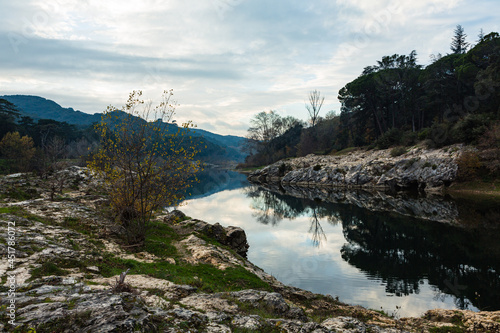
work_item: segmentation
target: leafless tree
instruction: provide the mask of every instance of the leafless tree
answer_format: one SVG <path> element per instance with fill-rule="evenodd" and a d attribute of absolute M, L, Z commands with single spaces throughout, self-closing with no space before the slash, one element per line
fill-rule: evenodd
<path fill-rule="evenodd" d="M 316 125 L 319 118 L 319 113 L 322 106 L 325 98 L 324 96 L 322 97 L 320 92 L 316 90 L 310 92 L 309 97 L 309 104 L 306 104 L 306 108 L 309 114 L 310 120 L 312 127 Z"/>

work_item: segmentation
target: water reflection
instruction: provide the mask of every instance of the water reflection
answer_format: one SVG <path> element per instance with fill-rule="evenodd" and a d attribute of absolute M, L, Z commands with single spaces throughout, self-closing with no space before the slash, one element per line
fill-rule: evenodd
<path fill-rule="evenodd" d="M 311 224 L 309 229 L 309 233 L 312 233 L 312 243 L 315 247 L 319 247 L 320 246 L 322 241 L 326 241 L 327 239 L 326 235 L 319 221 L 319 211 L 316 207 L 312 209 L 311 219 L 310 217 Z"/>
<path fill-rule="evenodd" d="M 420 293 L 422 284 L 432 285 L 435 300 L 452 296 L 457 308 L 464 309 L 474 307 L 484 310 L 500 310 L 500 248 L 498 222 L 495 226 L 491 220 L 470 226 L 470 220 L 460 216 L 457 202 L 443 198 L 393 197 L 385 194 L 361 192 L 336 192 L 315 189 L 311 191 L 293 189 L 292 195 L 285 194 L 283 188 L 270 191 L 258 186 L 250 186 L 244 190 L 251 201 L 252 213 L 259 223 L 277 226 L 283 219 L 294 219 L 300 216 L 308 216 L 310 220 L 309 232 L 312 245 L 317 247 L 326 242 L 326 236 L 320 221 L 326 221 L 332 225 L 341 224 L 344 237 L 347 243 L 342 246 L 340 251 L 343 260 L 364 272 L 368 277 L 382 281 L 386 292 L 395 296 L 404 296 Z M 481 211 L 482 216 L 497 216 L 498 205 L 488 212 Z"/>
<path fill-rule="evenodd" d="M 192 187 L 188 189 L 184 196 L 186 200 L 201 198 L 223 191 L 237 189 L 246 186 L 248 184 L 246 175 L 228 170 L 216 168 L 208 168 L 203 171 L 197 173 L 198 182 L 195 182 Z"/>

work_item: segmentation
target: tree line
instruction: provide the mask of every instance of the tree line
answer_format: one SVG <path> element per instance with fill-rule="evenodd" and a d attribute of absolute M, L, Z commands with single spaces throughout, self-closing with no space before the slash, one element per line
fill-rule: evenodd
<path fill-rule="evenodd" d="M 406 55 L 397 54 L 386 56 L 371 66 L 365 67 L 358 77 L 341 88 L 337 95 L 341 105 L 339 115 L 331 112 L 325 117 L 318 116 L 324 98 L 316 90 L 309 93 L 309 103 L 306 107 L 309 117 L 309 123 L 288 119 L 284 129 L 274 111 L 261 113 L 253 119 L 248 138 L 254 140 L 246 162 L 248 167 L 266 164 L 288 157 L 303 156 L 310 153 L 329 154 L 351 147 L 386 148 L 397 146 L 408 146 L 423 141 L 430 147 L 439 147 L 455 143 L 474 144 L 489 148 L 500 148 L 500 35 L 495 32 L 484 35 L 481 30 L 476 45 L 467 44 L 464 30 L 459 24 L 455 30 L 450 46 L 451 53 L 444 56 L 439 54 L 432 56 L 432 63 L 427 66 L 418 65 L 417 52 L 413 51 Z M 264 114 L 274 119 L 265 125 L 279 124 L 279 130 L 266 130 L 269 134 L 265 140 L 253 134 L 261 130 Z M 491 159 L 500 157 L 497 151 Z"/>
<path fill-rule="evenodd" d="M 0 173 L 27 171 L 35 171 L 41 174 L 47 173 L 54 161 L 64 159 L 72 159 L 79 163 L 83 163 L 91 148 L 96 146 L 99 138 L 91 126 L 79 127 L 75 125 L 50 119 L 43 119 L 35 120 L 28 116 L 23 116 L 14 104 L 4 99 L 0 99 L 0 158 Z"/>

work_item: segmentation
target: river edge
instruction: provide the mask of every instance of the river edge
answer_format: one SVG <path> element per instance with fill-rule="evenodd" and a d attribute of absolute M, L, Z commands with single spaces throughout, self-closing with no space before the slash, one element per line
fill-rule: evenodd
<path fill-rule="evenodd" d="M 0 228 L 3 235 L 7 235 L 9 222 L 15 222 L 17 251 L 13 269 L 8 267 L 6 242 L 0 242 L 2 248 L 0 304 L 1 331 L 10 331 L 8 312 L 10 281 L 7 274 L 14 274 L 17 280 L 16 297 L 16 321 L 21 325 L 18 332 L 33 327 L 37 332 L 52 331 L 91 331 L 232 332 L 236 331 L 255 332 L 355 332 L 360 331 L 383 332 L 434 332 L 438 329 L 464 329 L 461 331 L 488 332 L 500 331 L 500 312 L 481 312 L 441 310 L 431 310 L 421 318 L 393 318 L 383 313 L 345 304 L 331 297 L 312 293 L 284 285 L 236 253 L 234 249 L 223 245 L 216 240 L 218 232 L 207 238 L 201 234 L 197 226 L 202 225 L 211 230 L 222 230 L 198 220 L 161 215 L 156 218 L 156 225 L 183 234 L 174 245 L 182 254 L 177 256 L 162 256 L 144 251 L 134 252 L 124 250 L 119 241 L 112 236 L 113 225 L 102 211 L 106 198 L 93 192 L 92 183 L 80 168 L 73 168 L 69 173 L 66 191 L 55 201 L 50 201 L 38 179 L 20 175 L 1 178 L 2 194 L 15 190 L 19 193 L 38 193 L 40 198 L 21 200 L 4 197 L 0 207 L 2 211 Z M 191 274 L 178 274 L 175 281 L 137 272 L 152 265 L 173 270 L 177 267 L 184 267 L 184 263 L 210 265 L 221 271 L 242 268 L 265 283 L 267 287 L 253 280 L 253 285 L 261 288 L 238 291 L 201 291 L 207 287 Z M 115 280 L 117 276 L 107 265 L 125 263 L 133 267 L 126 278 L 127 286 L 117 291 Z"/>

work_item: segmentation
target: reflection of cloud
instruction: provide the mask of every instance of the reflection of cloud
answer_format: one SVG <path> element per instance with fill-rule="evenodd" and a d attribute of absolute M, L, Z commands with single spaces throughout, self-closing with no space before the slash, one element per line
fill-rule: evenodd
<path fill-rule="evenodd" d="M 388 297 L 384 285 L 379 279 L 368 276 L 342 259 L 340 252 L 346 241 L 343 234 L 342 224 L 330 224 L 325 213 L 318 220 L 323 229 L 326 239 L 321 247 L 312 246 L 308 232 L 311 222 L 309 214 L 301 214 L 292 219 L 285 218 L 277 225 L 264 225 L 256 221 L 245 189 L 220 192 L 200 199 L 188 201 L 187 205 L 180 208 L 189 216 L 213 223 L 218 222 L 225 226 L 232 225 L 245 229 L 250 246 L 247 258 L 255 264 L 285 283 L 314 292 L 339 296 L 340 300 L 352 304 L 358 304 L 378 311 L 382 305 L 385 312 L 391 314 L 396 310 L 396 306 L 401 307 L 397 314 L 401 316 L 419 315 L 431 308 L 455 308 L 452 297 L 448 297 L 443 300 L 434 299 L 435 291 L 425 280 L 419 287 L 419 293 L 401 297 Z"/>

